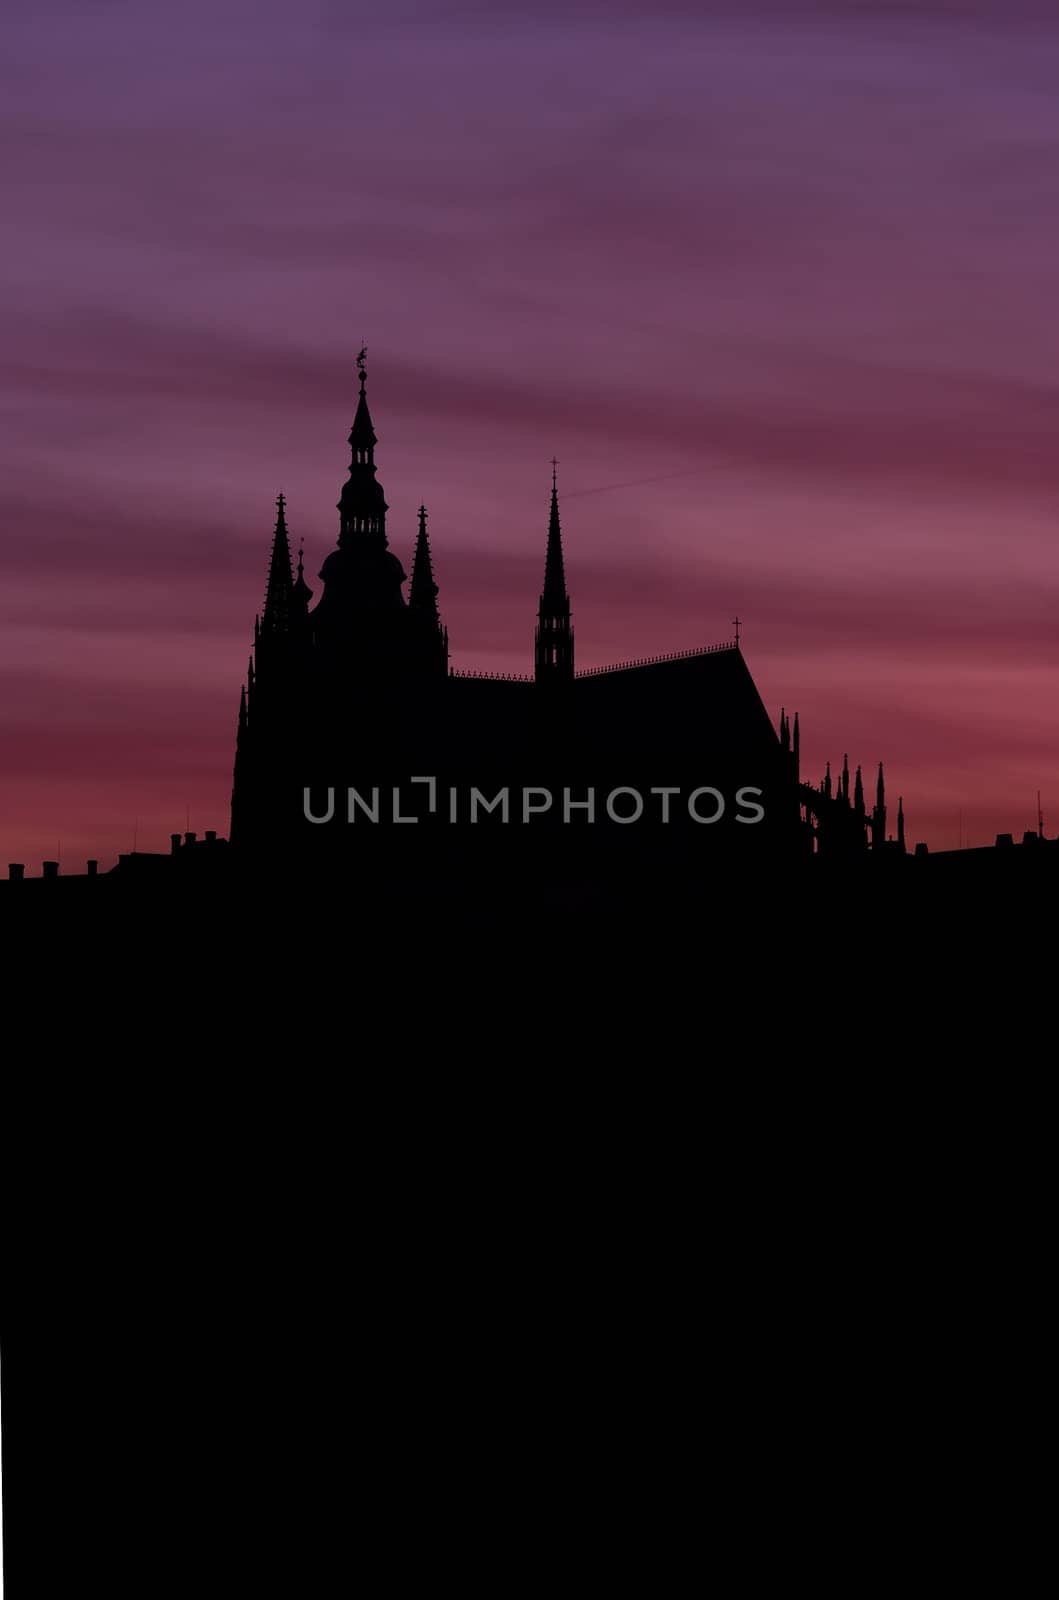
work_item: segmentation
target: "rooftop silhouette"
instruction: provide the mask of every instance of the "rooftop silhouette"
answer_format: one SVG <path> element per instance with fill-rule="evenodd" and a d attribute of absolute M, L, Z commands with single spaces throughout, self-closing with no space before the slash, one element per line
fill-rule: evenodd
<path fill-rule="evenodd" d="M 348 474 L 339 494 L 336 545 L 319 566 L 319 594 L 306 582 L 304 542 L 292 559 L 288 497 L 280 490 L 266 556 L 264 596 L 238 701 L 230 833 L 173 834 L 169 852 L 128 852 L 107 875 L 89 861 L 83 878 L 152 885 L 259 878 L 352 869 L 424 885 L 458 873 L 488 877 L 499 871 L 524 885 L 539 876 L 594 879 L 611 890 L 665 866 L 779 870 L 797 862 L 851 868 L 855 862 L 924 863 L 930 852 L 909 848 L 904 800 L 888 808 L 883 762 L 877 761 L 871 806 L 863 769 L 844 754 L 837 778 L 829 761 L 815 783 L 802 770 L 800 717 L 781 710 L 774 726 L 752 677 L 738 614 L 727 639 L 578 671 L 556 458 L 552 458 L 547 516 L 542 527 L 542 582 L 533 634 L 532 672 L 452 669 L 435 562 L 445 571 L 445 530 L 428 533 L 429 509 L 421 503 L 411 544 L 410 577 L 392 545 L 375 453 L 380 440 L 369 407 L 366 347 L 358 355 Z M 1022 854 L 1005 833 L 994 852 L 1008 871 Z M 50 860 L 40 870 L 42 883 L 71 878 Z M 1041 818 L 1022 846 L 1047 846 Z M 28 882 L 24 863 L 10 864 L 8 883 Z M 1030 849 L 1038 870 L 1052 852 Z"/>

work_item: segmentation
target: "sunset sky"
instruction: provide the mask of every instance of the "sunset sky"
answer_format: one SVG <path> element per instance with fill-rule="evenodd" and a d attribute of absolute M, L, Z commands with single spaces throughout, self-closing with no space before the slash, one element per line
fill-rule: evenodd
<path fill-rule="evenodd" d="M 164 850 L 171 830 L 227 830 L 236 715 L 280 487 L 311 584 L 334 542 L 362 340 L 392 546 L 409 567 L 418 505 L 424 499 L 455 666 L 528 671 L 541 582 L 552 454 L 556 455 L 579 667 L 722 640 L 739 612 L 746 656 L 770 712 L 800 711 L 806 777 L 848 754 L 904 797 L 911 838 L 944 848 L 1034 826 L 1039 788 L 1049 836 L 1059 824 L 1059 7 L 1022 0 L 885 0 L 473 1 L 463 4 L 195 0 L 81 5 L 15 0 L 6 11 L 0 78 L 6 196 L 1 271 L 4 526 L 0 593 L 0 865 L 61 855 L 66 871 L 132 848 Z"/>

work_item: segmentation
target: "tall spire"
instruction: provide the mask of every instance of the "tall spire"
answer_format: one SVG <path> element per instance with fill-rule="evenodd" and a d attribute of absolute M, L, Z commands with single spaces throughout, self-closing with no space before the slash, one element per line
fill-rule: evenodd
<path fill-rule="evenodd" d="M 796 711 L 794 721 L 792 743 L 792 759 L 794 780 L 796 784 L 800 781 L 800 738 L 799 715 Z"/>
<path fill-rule="evenodd" d="M 382 548 L 386 548 L 385 517 L 387 507 L 383 490 L 375 476 L 374 448 L 377 442 L 366 398 L 366 346 L 362 346 L 357 358 L 359 393 L 355 415 L 348 442 L 351 450 L 349 479 L 343 487 L 338 508 L 340 512 L 339 547 L 343 547 L 350 542 L 365 542 Z"/>
<path fill-rule="evenodd" d="M 353 452 L 353 464 L 373 464 L 373 452 L 377 439 L 373 427 L 366 396 L 366 361 L 367 347 L 363 345 L 357 357 L 357 373 L 359 384 L 359 397 L 354 420 L 348 442 Z"/>
<path fill-rule="evenodd" d="M 289 540 L 285 517 L 285 497 L 281 491 L 276 500 L 277 512 L 262 621 L 262 631 L 268 633 L 285 633 L 288 624 L 293 581 Z"/>
<path fill-rule="evenodd" d="M 897 837 L 899 850 L 904 853 L 906 849 L 905 836 L 905 821 L 903 809 L 903 799 L 899 796 L 897 819 L 897 826 L 898 832 Z"/>
<path fill-rule="evenodd" d="M 872 820 L 872 832 L 873 846 L 880 849 L 885 845 L 886 837 L 886 812 L 884 778 L 882 761 L 878 768 L 876 802 Z"/>
<path fill-rule="evenodd" d="M 425 505 L 421 505 L 418 514 L 418 530 L 408 602 L 408 611 L 423 662 L 431 672 L 436 671 L 445 677 L 448 673 L 448 634 L 441 622 L 437 600 L 438 584 L 434 581 L 427 528 L 427 513 Z"/>
<path fill-rule="evenodd" d="M 865 805 L 864 792 L 861 768 L 858 763 L 855 776 L 854 797 L 854 808 L 858 816 L 863 816 L 865 812 Z"/>
<path fill-rule="evenodd" d="M 844 753 L 843 762 L 843 767 L 840 782 L 840 794 L 843 800 L 848 803 L 849 799 L 849 786 L 850 778 L 848 762 L 848 755 Z"/>
<path fill-rule="evenodd" d="M 570 603 L 566 588 L 557 492 L 557 459 L 552 457 L 552 485 L 544 583 L 540 601 L 535 642 L 535 676 L 537 682 L 572 681 L 574 674 L 574 642 L 570 614 Z"/>
<path fill-rule="evenodd" d="M 425 506 L 421 504 L 418 514 L 418 530 L 408 602 L 410 606 L 438 621 L 439 615 L 437 600 L 438 586 L 434 580 L 427 531 L 427 512 Z"/>
<path fill-rule="evenodd" d="M 566 589 L 557 492 L 557 459 L 553 458 L 552 488 L 546 558 L 544 588 L 542 596 L 542 607 L 555 611 L 569 605 Z"/>

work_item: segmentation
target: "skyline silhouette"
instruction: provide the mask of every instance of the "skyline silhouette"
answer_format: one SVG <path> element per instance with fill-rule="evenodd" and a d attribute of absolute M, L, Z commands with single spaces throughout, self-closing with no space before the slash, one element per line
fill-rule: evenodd
<path fill-rule="evenodd" d="M 386 420 L 394 550 L 409 569 L 418 506 L 426 500 L 456 668 L 530 671 L 526 616 L 540 592 L 541 467 L 560 457 L 580 668 L 717 641 L 743 616 L 745 649 L 768 711 L 801 710 L 806 767 L 885 760 L 888 783 L 905 797 L 914 840 L 953 847 L 1035 827 L 1038 789 L 1049 834 L 1059 826 L 1059 583 L 1055 283 L 1059 238 L 1047 206 L 1059 112 L 1043 88 L 1056 26 L 1028 5 L 845 16 L 823 6 L 720 8 L 708 18 L 625 5 L 607 27 L 505 10 L 512 31 L 445 11 L 443 30 L 401 30 L 354 8 L 299 17 L 263 4 L 251 54 L 234 12 L 190 4 L 182 14 L 72 16 L 46 3 L 12 30 L 12 57 L 28 69 L 11 87 L 6 115 L 22 156 L 5 277 L 5 583 L 0 600 L 0 857 L 112 862 L 134 839 L 161 849 L 172 830 L 226 828 L 232 688 L 242 670 L 246 611 L 279 488 L 312 571 L 330 548 L 337 420 L 348 411 L 348 371 L 363 334 L 376 354 L 376 397 Z M 375 155 L 370 170 L 349 159 L 367 139 Z"/>
<path fill-rule="evenodd" d="M 440 630 L 442 670 L 457 679 L 493 679 L 510 682 L 533 680 L 534 670 L 525 672 L 493 667 L 457 666 L 451 664 L 447 629 L 441 626 L 436 598 L 439 586 L 434 580 L 434 565 L 427 537 L 427 508 L 421 504 L 417 513 L 417 535 L 413 556 L 407 561 L 407 570 L 396 555 L 388 550 L 384 558 L 393 568 L 393 584 L 408 588 L 407 600 L 395 598 L 395 603 L 410 605 L 413 615 L 420 615 L 425 601 L 432 608 L 433 626 Z M 556 661 L 555 645 L 545 647 L 541 632 L 545 617 L 552 613 L 567 620 L 559 625 L 569 627 L 570 642 L 565 669 L 572 681 L 575 675 L 572 650 L 573 630 L 570 624 L 570 603 L 565 594 L 564 556 L 559 533 L 557 491 L 557 457 L 551 459 L 551 506 L 545 550 L 543 591 L 541 595 L 536 636 L 536 675 L 539 682 L 543 663 L 563 675 L 562 660 Z M 274 588 L 279 570 L 285 570 L 285 583 L 297 582 L 293 592 L 304 610 L 313 602 L 313 589 L 306 584 L 303 574 L 306 551 L 303 537 L 294 547 L 287 521 L 287 497 L 281 490 L 276 497 L 276 524 L 270 539 L 271 554 L 263 609 L 255 627 L 255 647 L 259 623 L 278 605 Z M 648 655 L 577 667 L 576 678 L 583 679 L 660 663 L 698 657 L 731 648 L 740 649 L 741 629 L 745 629 L 745 619 L 737 615 L 729 622 L 733 632 L 730 640 L 708 645 L 700 644 L 658 651 Z M 865 818 L 862 834 L 881 845 L 887 838 L 905 848 L 905 830 L 903 797 L 899 797 L 899 834 L 886 833 L 886 810 L 882 799 L 883 765 L 872 761 L 872 770 L 878 764 L 879 796 L 875 810 L 858 797 L 857 812 Z M 366 442 L 371 446 L 377 443 L 365 405 L 366 348 L 362 347 L 356 358 L 356 375 L 359 380 L 359 405 L 349 442 L 353 446 L 363 415 Z M 677 477 L 693 476 L 700 469 L 690 469 L 682 473 L 596 486 L 573 491 L 570 498 L 575 499 L 620 491 Z M 994 839 L 974 838 L 970 823 L 973 807 L 958 809 L 956 848 L 960 850 L 991 845 Z M 848 750 L 843 750 L 841 777 L 835 762 L 834 794 L 852 807 Z M 817 781 L 803 771 L 802 783 L 809 783 L 822 800 L 829 801 L 832 794 L 832 760 L 829 756 L 824 763 L 824 775 Z M 998 834 L 1029 837 L 1032 832 L 1044 837 L 1044 820 L 1039 789 L 1033 802 L 1037 828 L 999 830 Z M 44 875 L 63 871 L 62 839 L 56 839 L 54 852 L 45 857 Z M 781 706 L 776 729 L 783 748 L 789 751 L 791 746 L 791 720 Z M 252 655 L 240 716 L 240 729 L 245 716 L 247 688 L 252 694 L 255 668 Z M 191 830 L 191 805 L 185 804 L 185 830 L 182 836 L 194 841 L 198 830 Z M 140 821 L 138 816 L 133 823 L 131 853 L 136 855 L 140 834 Z M 139 845 L 140 850 L 156 853 L 163 840 L 156 838 Z M 309 615 L 317 628 L 322 593 L 318 593 Z M 222 834 L 227 832 L 231 811 L 226 807 L 220 820 Z M 317 577 L 324 580 L 335 558 L 327 557 Z M 87 858 L 89 873 L 95 873 L 100 867 L 99 857 Z M 285 593 L 278 601 L 283 614 L 290 603 Z M 856 767 L 858 795 L 861 791 L 861 762 Z M 218 828 L 205 832 L 207 841 L 218 837 Z M 798 720 L 795 713 L 795 751 L 799 745 Z M 71 865 L 75 873 L 83 870 L 83 865 L 75 861 Z M 941 849 L 953 849 L 952 840 L 945 839 Z M 334 618 L 340 626 L 347 627 L 339 612 Z M 280 542 L 282 546 L 282 563 L 276 565 Z M 112 863 L 104 860 L 102 869 L 107 871 Z M 907 846 L 910 850 L 916 841 L 911 838 Z M 817 816 L 810 805 L 809 816 Z M 178 835 L 173 833 L 174 851 Z M 393 542 L 384 538 L 384 546 Z M 354 460 L 360 459 L 355 448 Z M 928 841 L 918 841 L 928 848 Z M 128 853 L 119 849 L 118 856 Z M 370 459 L 370 448 L 364 459 Z M 332 597 L 331 612 L 335 603 Z"/>

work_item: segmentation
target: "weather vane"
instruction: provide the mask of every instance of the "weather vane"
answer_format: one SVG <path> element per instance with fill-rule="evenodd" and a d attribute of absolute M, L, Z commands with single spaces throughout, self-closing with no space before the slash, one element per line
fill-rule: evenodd
<path fill-rule="evenodd" d="M 361 347 L 356 359 L 356 364 L 359 373 L 363 376 L 365 372 L 365 365 L 367 350 L 366 344 Z"/>

